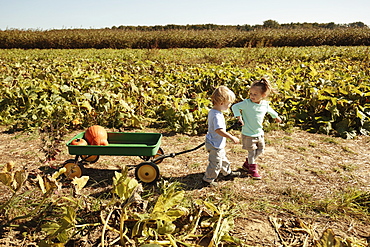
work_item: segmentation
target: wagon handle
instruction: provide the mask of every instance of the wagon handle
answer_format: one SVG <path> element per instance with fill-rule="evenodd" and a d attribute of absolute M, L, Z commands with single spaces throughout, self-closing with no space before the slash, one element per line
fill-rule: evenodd
<path fill-rule="evenodd" d="M 167 155 L 163 155 L 156 158 L 151 161 L 154 163 L 157 161 L 162 160 L 169 157 L 173 157 L 172 158 L 178 155 L 194 151 L 200 148 L 205 145 L 205 142 L 202 143 L 194 148 L 180 152 L 176 153 L 171 153 Z M 226 131 L 228 131 L 236 127 L 242 126 L 241 125 L 239 121 L 238 121 L 233 124 L 233 125 L 226 129 Z"/>

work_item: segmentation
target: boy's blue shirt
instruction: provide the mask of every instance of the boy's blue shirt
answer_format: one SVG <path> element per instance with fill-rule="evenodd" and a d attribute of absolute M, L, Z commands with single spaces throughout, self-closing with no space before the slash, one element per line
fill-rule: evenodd
<path fill-rule="evenodd" d="M 206 135 L 206 142 L 210 143 L 213 147 L 221 149 L 225 147 L 226 145 L 226 138 L 221 136 L 214 131 L 221 128 L 225 130 L 226 129 L 226 125 L 224 116 L 222 112 L 215 109 L 211 109 L 208 114 L 208 131 Z"/>
<path fill-rule="evenodd" d="M 232 111 L 235 117 L 242 116 L 244 122 L 244 126 L 242 128 L 242 134 L 248 136 L 252 137 L 256 137 L 260 136 L 264 134 L 263 127 L 263 122 L 265 114 L 269 113 L 273 119 L 278 117 L 278 113 L 270 107 L 269 102 L 265 100 L 261 100 L 259 104 L 253 102 L 249 99 L 246 99 L 241 102 L 237 103 L 232 106 Z"/>

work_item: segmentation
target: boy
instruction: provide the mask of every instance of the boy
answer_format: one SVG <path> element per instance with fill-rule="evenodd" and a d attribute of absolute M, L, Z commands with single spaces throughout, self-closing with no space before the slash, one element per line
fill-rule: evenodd
<path fill-rule="evenodd" d="M 235 94 L 229 89 L 225 86 L 219 86 L 213 93 L 211 97 L 213 105 L 213 108 L 209 111 L 208 116 L 208 131 L 206 135 L 206 148 L 209 153 L 209 163 L 206 169 L 203 179 L 208 185 L 213 186 L 217 186 L 215 180 L 218 176 L 220 172 L 225 176 L 239 176 L 241 172 L 232 172 L 230 167 L 230 163 L 227 158 L 225 149 L 226 143 L 226 138 L 228 138 L 236 144 L 239 143 L 239 139 L 226 131 L 226 125 L 223 113 L 221 112 L 228 109 L 235 100 Z"/>

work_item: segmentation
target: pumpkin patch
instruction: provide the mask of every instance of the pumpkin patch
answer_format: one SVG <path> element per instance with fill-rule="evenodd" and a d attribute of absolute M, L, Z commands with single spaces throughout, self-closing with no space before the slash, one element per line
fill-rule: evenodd
<path fill-rule="evenodd" d="M 284 128 L 299 127 L 309 131 L 341 136 L 345 138 L 353 138 L 357 135 L 370 135 L 370 121 L 369 50 L 367 46 L 345 47 L 326 47 L 255 48 L 229 49 L 180 49 L 156 50 L 144 59 L 141 50 L 94 50 L 90 49 L 76 50 L 0 50 L 0 123 L 12 129 L 34 130 L 43 125 L 65 125 L 67 131 L 97 124 L 111 128 L 141 128 L 156 125 L 167 128 L 171 131 L 192 134 L 205 134 L 207 130 L 206 119 L 208 110 L 211 105 L 210 94 L 217 85 L 226 85 L 237 94 L 237 102 L 247 97 L 250 83 L 254 80 L 263 76 L 269 76 L 279 94 L 271 94 L 271 106 L 284 116 Z"/>

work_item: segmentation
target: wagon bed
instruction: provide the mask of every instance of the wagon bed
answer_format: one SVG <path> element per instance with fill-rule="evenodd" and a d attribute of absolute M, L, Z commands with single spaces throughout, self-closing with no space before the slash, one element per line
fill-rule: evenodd
<path fill-rule="evenodd" d="M 109 145 L 105 146 L 89 145 L 81 146 L 83 145 L 72 145 L 71 143 L 74 139 L 83 138 L 85 133 L 86 132 L 81 132 L 75 136 L 69 141 L 67 143 L 69 154 L 74 155 L 101 155 L 124 156 L 153 156 L 157 154 L 159 148 L 161 143 L 161 139 L 162 135 L 159 133 L 142 133 L 120 132 L 108 132 L 108 141 Z"/>

